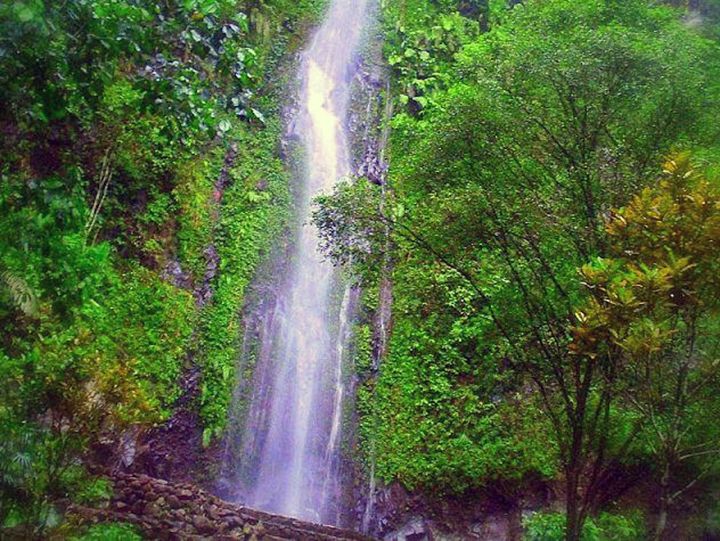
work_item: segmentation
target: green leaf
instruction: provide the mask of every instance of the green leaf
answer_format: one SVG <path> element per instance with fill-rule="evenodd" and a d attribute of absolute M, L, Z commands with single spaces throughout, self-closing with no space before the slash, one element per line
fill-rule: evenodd
<path fill-rule="evenodd" d="M 251 109 L 251 110 L 256 119 L 260 121 L 263 125 L 266 121 L 264 116 L 261 112 L 254 108 Z"/>
<path fill-rule="evenodd" d="M 17 12 L 17 16 L 20 21 L 24 23 L 32 21 L 35 17 L 35 13 L 33 9 L 28 5 L 23 5 L 18 8 Z"/>
<path fill-rule="evenodd" d="M 203 447 L 207 448 L 210 445 L 212 438 L 213 433 L 211 428 L 207 427 L 203 431 L 202 437 Z"/>
<path fill-rule="evenodd" d="M 224 119 L 219 122 L 218 127 L 219 131 L 223 133 L 227 132 L 231 129 L 232 125 L 231 124 L 228 120 Z"/>

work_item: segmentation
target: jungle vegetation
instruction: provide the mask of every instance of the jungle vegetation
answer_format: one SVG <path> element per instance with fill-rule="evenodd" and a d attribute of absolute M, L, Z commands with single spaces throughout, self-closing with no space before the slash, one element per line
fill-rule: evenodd
<path fill-rule="evenodd" d="M 565 516 L 535 514 L 526 524 L 531 539 L 662 539 L 673 506 L 704 482 L 706 499 L 718 472 L 718 326 L 716 277 L 719 263 L 718 126 L 717 2 L 665 4 L 636 0 L 530 0 L 518 3 L 405 1 L 385 4 L 386 52 L 394 84 L 389 173 L 385 187 L 361 179 L 341 184 L 332 196 L 320 198 L 315 220 L 322 229 L 327 253 L 339 264 L 350 264 L 368 291 L 377 286 L 391 259 L 393 290 L 393 328 L 388 353 L 378 370 L 364 368 L 359 395 L 361 438 L 381 477 L 434 493 L 459 493 L 489 485 L 514 498 L 523 478 L 555 479 Z M 649 473 L 658 485 L 647 517 L 607 515 L 628 487 Z M 691 534 L 700 538 L 718 526 L 699 522 Z"/>
<path fill-rule="evenodd" d="M 287 175 L 276 149 L 281 134 L 282 59 L 299 45 L 305 27 L 323 13 L 323 3 L 310 0 L 171 0 L 159 2 L 142 0 L 17 0 L 0 4 L 0 219 L 0 455 L 0 528 L 22 538 L 75 535 L 74 526 L 62 517 L 69 502 L 86 503 L 109 497 L 113 487 L 87 470 L 101 450 L 117 446 L 126 427 L 144 430 L 168 419 L 183 390 L 180 383 L 189 374 L 200 374 L 193 398 L 206 445 L 222 431 L 235 374 L 241 309 L 246 287 L 271 242 L 286 226 L 292 203 Z M 88 533 L 90 539 L 121 535 L 111 528 Z"/>
<path fill-rule="evenodd" d="M 356 332 L 360 461 L 374 461 L 380 480 L 443 496 L 489 487 L 510 499 L 521 496 L 527 480 L 539 479 L 554 486 L 565 513 L 536 513 L 525 520 L 528 539 L 661 539 L 687 497 L 696 502 L 688 536 L 719 535 L 720 509 L 711 497 L 719 479 L 720 197 L 719 189 L 720 1 L 706 0 L 381 0 L 383 33 L 393 112 L 385 187 L 357 178 L 318 201 L 316 216 L 329 257 L 349 267 L 364 291 L 365 305 Z M 198 375 L 193 404 L 207 446 L 223 433 L 235 374 L 243 300 L 263 258 L 290 227 L 293 189 L 277 147 L 283 130 L 280 113 L 287 84 L 283 64 L 324 9 L 324 0 L 11 0 L 0 4 L 0 369 L 0 528 L 24 537 L 136 538 L 125 525 L 100 526 L 84 533 L 62 515 L 69 502 L 87 504 L 108 498 L 113 486 L 90 468 L 103 448 L 117 445 L 125 428 L 148 429 L 170 418 L 187 375 Z M 373 361 L 372 311 L 382 279 L 393 282 L 393 323 L 387 353 L 378 367 Z M 656 499 L 630 512 L 621 503 L 629 487 L 650 482 Z"/>

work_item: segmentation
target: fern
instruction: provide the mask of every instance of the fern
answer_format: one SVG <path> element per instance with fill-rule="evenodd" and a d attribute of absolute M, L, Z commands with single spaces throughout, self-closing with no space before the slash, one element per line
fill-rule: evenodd
<path fill-rule="evenodd" d="M 7 270 L 0 272 L 0 288 L 6 290 L 15 306 L 28 316 L 34 316 L 37 312 L 37 296 L 24 279 Z"/>

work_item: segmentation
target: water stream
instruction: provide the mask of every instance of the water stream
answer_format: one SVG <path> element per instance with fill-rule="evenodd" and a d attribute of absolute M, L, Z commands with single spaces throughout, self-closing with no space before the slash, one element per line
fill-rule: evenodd
<path fill-rule="evenodd" d="M 349 329 L 348 317 L 354 301 L 354 293 L 349 289 L 337 288 L 338 281 L 332 266 L 319 252 L 317 231 L 308 222 L 313 197 L 330 190 L 336 182 L 350 173 L 348 138 L 345 126 L 350 95 L 350 83 L 357 69 L 355 60 L 366 15 L 366 0 L 334 0 L 321 27 L 317 30 L 302 60 L 300 109 L 294 128 L 305 149 L 307 160 L 298 207 L 300 224 L 294 246 L 291 268 L 277 279 L 275 299 L 261 310 L 258 350 L 252 392 L 243 430 L 244 438 L 240 460 L 253 463 L 253 470 L 244 476 L 251 478 L 241 490 L 238 499 L 251 507 L 316 522 L 339 524 L 341 491 L 339 460 L 346 376 L 343 372 Z"/>

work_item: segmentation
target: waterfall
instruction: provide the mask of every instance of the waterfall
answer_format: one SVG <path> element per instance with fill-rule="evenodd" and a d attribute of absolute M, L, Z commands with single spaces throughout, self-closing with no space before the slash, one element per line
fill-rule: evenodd
<path fill-rule="evenodd" d="M 339 468 L 343 405 L 346 376 L 343 371 L 350 328 L 348 317 L 354 303 L 354 291 L 342 288 L 331 264 L 325 261 L 319 251 L 317 230 L 309 222 L 312 198 L 330 190 L 338 180 L 350 174 L 350 163 L 346 125 L 351 82 L 356 70 L 355 59 L 366 14 L 366 0 L 333 0 L 323 24 L 316 32 L 301 62 L 301 105 L 294 130 L 306 150 L 306 166 L 302 181 L 302 192 L 297 206 L 299 223 L 290 268 L 276 278 L 275 297 L 260 308 L 259 341 L 254 379 L 244 426 L 239 460 L 248 480 L 237 491 L 237 499 L 250 507 L 312 521 L 339 524 L 342 494 Z"/>

